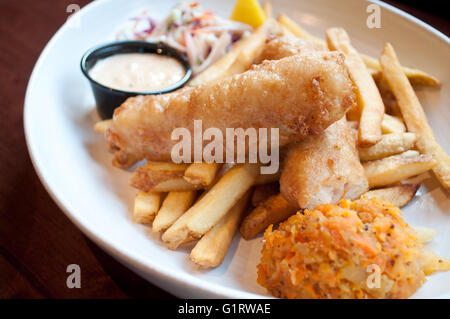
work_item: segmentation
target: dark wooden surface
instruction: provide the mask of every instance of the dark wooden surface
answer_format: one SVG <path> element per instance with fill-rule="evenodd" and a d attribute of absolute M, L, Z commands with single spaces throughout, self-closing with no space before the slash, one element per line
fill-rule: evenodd
<path fill-rule="evenodd" d="M 0 0 L 0 254 L 0 298 L 167 298 L 172 296 L 147 282 L 128 270 L 105 253 L 87 238 L 69 221 L 52 200 L 41 184 L 31 164 L 25 143 L 22 120 L 23 102 L 28 79 L 37 58 L 47 42 L 67 18 L 66 7 L 73 2 L 83 7 L 89 0 Z M 449 22 L 431 11 L 425 11 L 406 4 L 400 4 L 396 1 L 387 1 L 413 14 L 448 35 L 450 34 Z M 69 289 L 66 285 L 66 267 L 70 264 L 79 264 L 82 271 L 82 289 Z"/>

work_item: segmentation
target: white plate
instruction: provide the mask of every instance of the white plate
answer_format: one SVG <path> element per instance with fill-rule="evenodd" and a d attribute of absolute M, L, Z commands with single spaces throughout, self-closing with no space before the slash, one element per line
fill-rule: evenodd
<path fill-rule="evenodd" d="M 256 265 L 259 259 L 261 240 L 244 241 L 236 237 L 222 266 L 210 271 L 197 271 L 188 260 L 188 250 L 168 251 L 149 229 L 132 222 L 130 213 L 135 191 L 127 185 L 131 173 L 113 167 L 103 138 L 92 131 L 92 125 L 98 120 L 90 87 L 80 71 L 79 64 L 82 54 L 92 46 L 112 40 L 117 27 L 142 8 L 150 7 L 156 14 L 166 14 L 175 1 L 122 1 L 104 0 L 90 3 L 78 13 L 79 27 L 62 26 L 43 51 L 30 78 L 25 103 L 24 119 L 27 142 L 34 165 L 44 185 L 63 211 L 85 234 L 111 254 L 150 281 L 180 297 L 218 297 L 247 298 L 269 296 L 256 282 Z M 382 4 L 381 29 L 368 29 L 366 23 L 368 2 L 344 0 L 297 1 L 272 1 L 276 12 L 285 12 L 320 37 L 328 26 L 342 26 L 348 31 L 356 47 L 363 52 L 378 56 L 386 41 L 392 42 L 402 62 L 406 65 L 423 69 L 442 80 L 443 88 L 420 90 L 419 96 L 424 105 L 427 115 L 440 143 L 449 152 L 448 126 L 450 122 L 450 113 L 448 106 L 450 91 L 450 47 L 448 38 L 425 24 L 400 11 Z M 425 174 L 415 179 L 422 182 L 421 195 L 404 210 L 405 219 L 412 224 L 436 228 L 439 232 L 437 238 L 428 246 L 444 257 L 450 257 L 450 200 L 431 175 Z M 414 297 L 441 297 L 450 295 L 450 272 L 430 276 L 428 281 Z M 229 15 L 233 1 L 202 1 L 204 8 L 211 8 L 225 17 Z"/>

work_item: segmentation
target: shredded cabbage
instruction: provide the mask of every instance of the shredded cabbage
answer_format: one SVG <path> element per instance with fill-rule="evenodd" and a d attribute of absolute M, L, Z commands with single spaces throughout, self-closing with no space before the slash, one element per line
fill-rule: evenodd
<path fill-rule="evenodd" d="M 187 56 L 189 62 L 195 75 L 199 73 L 218 60 L 230 50 L 235 42 L 244 37 L 248 36 L 252 30 L 251 26 L 239 22 L 233 21 L 220 17 L 210 10 L 205 10 L 196 2 L 189 2 L 185 1 L 180 3 L 173 8 L 165 19 L 159 22 L 150 16 L 149 10 L 144 10 L 141 14 L 136 17 L 131 18 L 129 22 L 121 28 L 117 35 L 117 40 L 140 40 L 152 42 L 163 42 L 173 47 Z"/>

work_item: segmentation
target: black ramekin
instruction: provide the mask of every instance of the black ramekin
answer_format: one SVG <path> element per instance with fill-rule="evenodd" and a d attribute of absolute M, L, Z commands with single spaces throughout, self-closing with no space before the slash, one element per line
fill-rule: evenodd
<path fill-rule="evenodd" d="M 138 95 L 151 95 L 167 93 L 178 89 L 185 85 L 192 75 L 192 70 L 190 65 L 186 58 L 173 48 L 163 43 L 153 43 L 142 41 L 121 41 L 111 43 L 93 48 L 87 51 L 83 56 L 81 60 L 81 69 L 83 73 L 89 81 L 95 98 L 98 113 L 102 119 L 108 119 L 112 117 L 115 108 L 121 105 L 127 98 Z M 182 64 L 186 71 L 185 76 L 178 82 L 171 86 L 160 90 L 144 92 L 133 92 L 114 89 L 100 84 L 90 77 L 89 70 L 94 66 L 97 61 L 113 55 L 123 53 L 151 53 L 169 56 L 176 59 Z"/>

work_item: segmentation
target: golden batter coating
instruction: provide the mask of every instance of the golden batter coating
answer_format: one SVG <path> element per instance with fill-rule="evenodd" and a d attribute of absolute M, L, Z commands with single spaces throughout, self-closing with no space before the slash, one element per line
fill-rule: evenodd
<path fill-rule="evenodd" d="M 172 146 L 178 142 L 170 139 L 173 129 L 181 127 L 189 129 L 193 138 L 194 120 L 202 120 L 203 131 L 209 128 L 217 128 L 223 133 L 225 145 L 225 128 L 279 128 L 280 146 L 286 145 L 291 142 L 300 140 L 306 136 L 320 133 L 331 124 L 341 118 L 355 102 L 352 84 L 344 64 L 344 56 L 336 52 L 326 52 L 292 56 L 275 61 L 266 61 L 241 74 L 215 82 L 193 87 L 187 87 L 172 93 L 161 95 L 138 96 L 130 98 L 115 111 L 112 126 L 104 133 L 111 147 L 121 155 L 120 161 L 124 161 L 124 153 L 139 159 L 145 158 L 156 161 L 170 160 Z M 210 142 L 205 140 L 204 145 Z"/>
<path fill-rule="evenodd" d="M 325 43 L 320 43 L 292 36 L 284 36 L 282 37 L 275 37 L 268 40 L 265 45 L 263 50 L 260 55 L 256 61 L 256 63 L 260 63 L 265 60 L 278 60 L 287 57 L 295 55 L 303 54 L 307 54 L 311 52 L 324 52 L 329 51 Z"/>
<path fill-rule="evenodd" d="M 344 116 L 342 119 L 329 126 L 322 134 L 308 137 L 303 141 L 289 145 L 289 149 L 284 162 L 284 166 L 280 180 L 280 191 L 289 202 L 297 207 L 310 209 L 318 205 L 328 203 L 335 203 L 344 198 L 357 199 L 368 190 L 368 182 L 363 167 L 360 162 L 356 147 L 356 141 Z"/>

